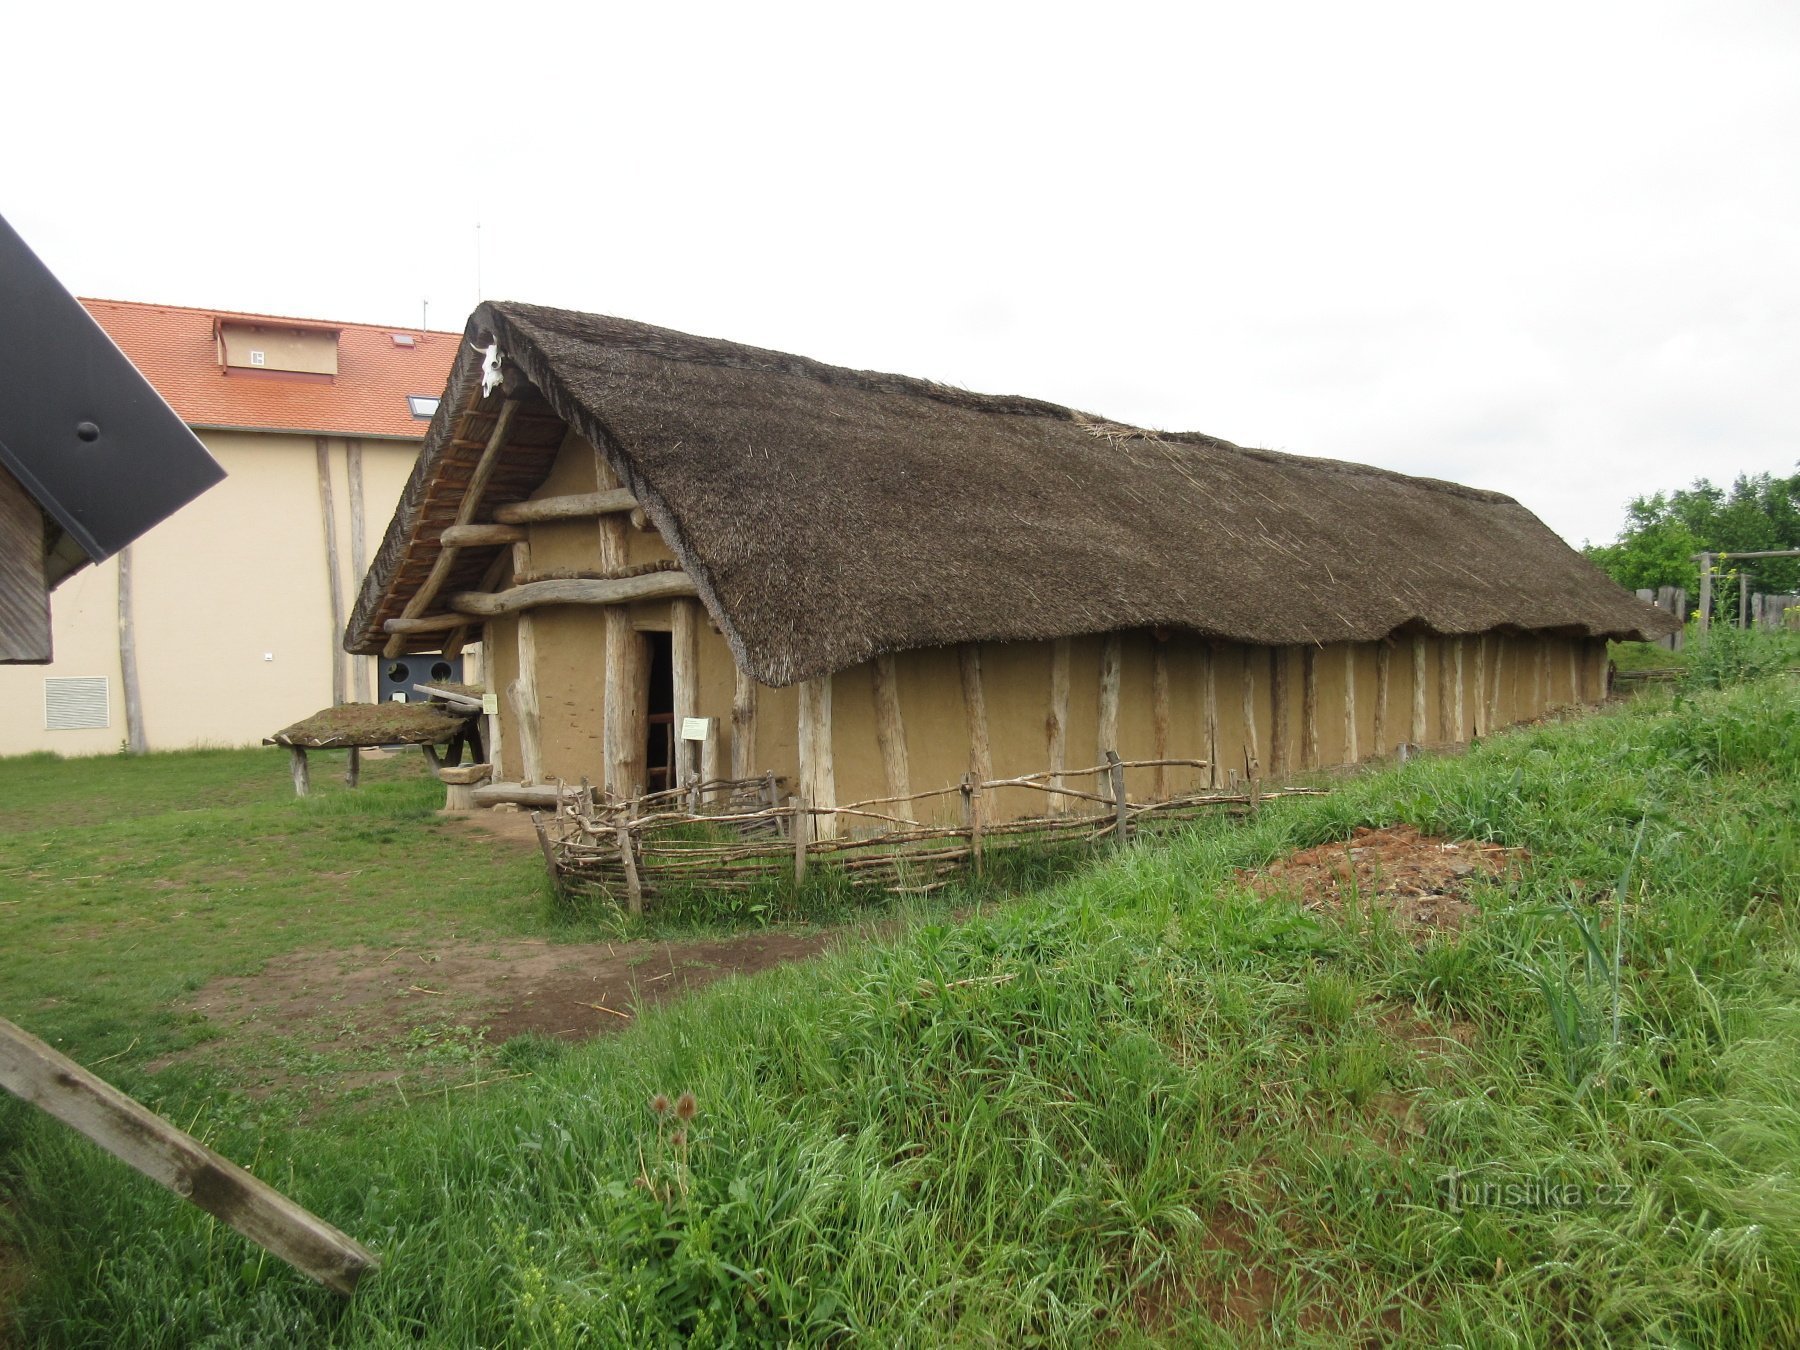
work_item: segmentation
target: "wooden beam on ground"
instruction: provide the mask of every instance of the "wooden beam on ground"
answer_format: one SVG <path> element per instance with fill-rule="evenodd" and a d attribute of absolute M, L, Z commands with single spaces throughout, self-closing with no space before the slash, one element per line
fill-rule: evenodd
<path fill-rule="evenodd" d="M 1066 787 L 1067 747 L 1072 651 L 1072 641 L 1065 637 L 1052 640 L 1051 652 L 1049 705 L 1045 721 L 1047 766 L 1051 776 L 1047 784 L 1052 790 L 1048 807 L 1050 815 L 1063 814 L 1069 799 L 1057 794 Z"/>
<path fill-rule="evenodd" d="M 1152 759 L 1161 760 L 1169 757 L 1170 721 L 1171 717 L 1167 642 L 1152 639 L 1151 687 Z M 1152 769 L 1152 795 L 1154 800 L 1164 800 L 1168 797 L 1167 766 L 1159 764 Z"/>
<path fill-rule="evenodd" d="M 1102 646 L 1099 679 L 1097 733 L 1097 751 L 1102 756 L 1118 749 L 1120 692 L 1122 673 L 1122 635 L 1115 632 L 1106 634 Z"/>
<path fill-rule="evenodd" d="M 498 524 L 468 524 L 448 526 L 440 534 L 440 544 L 455 548 L 502 547 L 525 541 L 527 537 L 524 528 Z"/>
<path fill-rule="evenodd" d="M 1380 756 L 1388 753 L 1388 711 L 1391 689 L 1392 646 L 1384 639 L 1376 643 L 1376 683 L 1372 733 L 1375 755 Z"/>
<path fill-rule="evenodd" d="M 487 443 L 471 475 L 452 525 L 470 524 L 497 465 L 519 405 L 517 400 L 508 398 L 503 403 Z M 440 544 L 430 572 L 406 603 L 399 618 L 417 618 L 432 606 L 456 559 L 457 548 Z M 388 658 L 398 656 L 404 648 L 404 636 L 397 634 L 390 636 L 383 653 Z"/>
<path fill-rule="evenodd" d="M 677 751 L 671 786 L 686 787 L 695 768 L 682 734 L 684 720 L 700 716 L 699 634 L 702 612 L 697 602 L 691 599 L 676 599 L 671 606 L 671 664 L 672 702 Z"/>
<path fill-rule="evenodd" d="M 342 648 L 344 621 L 333 493 L 330 476 L 329 442 L 325 436 L 314 437 L 319 505 L 322 517 L 331 631 L 328 649 L 331 654 L 332 699 L 335 707 L 348 701 Z"/>
<path fill-rule="evenodd" d="M 1415 635 L 1412 640 L 1412 702 L 1409 741 L 1415 747 L 1425 744 L 1427 715 L 1426 682 L 1427 678 L 1426 641 L 1424 635 Z"/>
<path fill-rule="evenodd" d="M 970 771 L 978 783 L 992 778 L 993 774 L 989 729 L 982 678 L 979 644 L 965 643 L 958 647 L 959 668 L 969 749 Z"/>
<path fill-rule="evenodd" d="M 1290 769 L 1290 729 L 1287 686 L 1288 648 L 1280 646 L 1273 646 L 1268 649 L 1271 708 L 1269 754 L 1269 772 L 1278 779 L 1286 775 Z"/>
<path fill-rule="evenodd" d="M 1302 741 L 1301 760 L 1303 769 L 1314 770 L 1320 766 L 1320 752 L 1318 706 L 1317 646 L 1309 644 L 1301 649 L 1302 667 Z"/>
<path fill-rule="evenodd" d="M 1344 642 L 1344 763 L 1353 765 L 1360 761 L 1356 684 L 1357 644 L 1353 642 Z"/>
<path fill-rule="evenodd" d="M 338 1293 L 349 1297 L 365 1274 L 379 1267 L 378 1257 L 354 1240 L 13 1023 L 0 1018 L 0 1086 L 62 1121 L 143 1175 L 205 1211 L 298 1270 Z"/>
<path fill-rule="evenodd" d="M 494 522 L 500 525 L 516 526 L 535 523 L 589 519 L 612 514 L 631 512 L 639 505 L 629 490 L 619 488 L 610 490 L 546 497 L 514 503 L 500 507 L 492 513 Z"/>
<path fill-rule="evenodd" d="M 801 683 L 798 692 L 798 753 L 803 805 L 809 808 L 828 810 L 836 807 L 835 772 L 832 738 L 832 676 L 826 675 Z M 836 838 L 838 820 L 832 815 L 812 816 L 811 836 L 816 839 Z M 797 834 L 806 831 L 797 825 Z"/>
<path fill-rule="evenodd" d="M 897 798 L 911 797 L 910 772 L 905 729 L 897 682 L 896 662 L 893 655 L 889 653 L 876 656 L 870 664 L 877 739 L 883 766 L 885 796 Z M 891 814 L 904 817 L 915 808 L 913 803 L 903 800 L 893 803 L 889 810 Z"/>
<path fill-rule="evenodd" d="M 493 617 L 553 604 L 614 605 L 633 601 L 696 596 L 694 581 L 684 572 L 670 569 L 614 579 L 573 578 L 532 581 L 497 593 L 461 592 L 448 596 L 448 608 L 465 615 Z"/>
<path fill-rule="evenodd" d="M 642 796 L 646 789 L 647 705 L 649 674 L 649 640 L 631 626 L 628 613 L 622 608 L 607 611 L 603 737 L 607 764 L 607 790 L 615 796 L 628 799 Z"/>
<path fill-rule="evenodd" d="M 53 633 L 50 615 L 48 576 L 45 567 L 45 516 L 37 502 L 7 469 L 0 465 L 0 663 L 48 663 L 52 658 Z"/>
<path fill-rule="evenodd" d="M 755 777 L 757 706 L 758 702 L 757 681 L 740 667 L 734 667 L 734 693 L 732 709 L 732 778 L 740 780 Z"/>
<path fill-rule="evenodd" d="M 135 577 L 133 548 L 129 544 L 117 553 L 117 618 L 121 692 L 125 715 L 127 751 L 133 755 L 147 754 L 147 734 L 145 729 L 140 676 L 137 658 L 134 603 Z M 334 692 L 341 683 L 341 671 L 334 663 Z"/>

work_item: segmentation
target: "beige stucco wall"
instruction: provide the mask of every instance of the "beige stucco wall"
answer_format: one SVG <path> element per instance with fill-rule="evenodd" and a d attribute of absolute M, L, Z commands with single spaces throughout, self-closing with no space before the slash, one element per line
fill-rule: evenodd
<path fill-rule="evenodd" d="M 151 749 L 248 744 L 331 703 L 333 660 L 345 662 L 347 696 L 373 696 L 376 659 L 344 655 L 332 619 L 314 437 L 202 430 L 201 437 L 228 477 L 131 545 L 136 646 L 146 737 Z M 48 667 L 0 667 L 0 755 L 45 750 L 74 755 L 117 751 L 126 735 L 118 651 L 116 560 L 82 570 L 56 590 L 52 600 L 55 659 Z M 363 438 L 362 447 L 364 553 L 377 548 L 418 450 L 418 443 Z M 46 730 L 43 681 L 60 676 L 106 676 L 112 708 L 109 727 L 95 730 Z M 346 440 L 328 439 L 342 614 L 349 611 L 362 578 L 353 555 L 353 521 Z"/>

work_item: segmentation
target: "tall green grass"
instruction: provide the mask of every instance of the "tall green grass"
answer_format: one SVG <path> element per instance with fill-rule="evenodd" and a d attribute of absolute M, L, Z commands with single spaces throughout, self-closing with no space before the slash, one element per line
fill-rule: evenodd
<path fill-rule="evenodd" d="M 505 1052 L 527 1079 L 281 1128 L 234 1098 L 208 1113 L 212 1142 L 382 1252 L 385 1266 L 347 1306 L 27 1112 L 0 1112 L 14 1223 L 35 1275 L 18 1311 L 19 1335 L 39 1343 L 112 1345 L 1131 1344 L 1792 1344 L 1800 1342 L 1800 947 L 1788 912 L 1800 877 L 1800 696 L 1768 682 L 1495 737 L 1459 759 L 1426 759 L 1350 781 L 1333 797 L 1271 803 L 1253 823 L 1207 822 L 1163 845 L 1134 848 L 1029 897 L 683 1000 L 616 1038 L 572 1049 L 536 1040 Z M 1238 875 L 1277 856 L 1392 822 L 1528 850 L 1522 880 L 1484 883 L 1468 928 L 1418 946 L 1367 902 L 1329 918 L 1251 894 Z M 698 1112 L 678 1125 L 650 1103 L 691 1090 Z"/>

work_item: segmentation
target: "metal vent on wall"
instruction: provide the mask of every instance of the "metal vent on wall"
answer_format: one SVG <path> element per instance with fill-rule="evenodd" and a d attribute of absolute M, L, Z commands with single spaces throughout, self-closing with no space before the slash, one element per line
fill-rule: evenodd
<path fill-rule="evenodd" d="M 44 682 L 45 692 L 45 729 L 51 730 L 104 729 L 110 726 L 109 680 L 106 676 L 94 677 L 47 677 Z"/>

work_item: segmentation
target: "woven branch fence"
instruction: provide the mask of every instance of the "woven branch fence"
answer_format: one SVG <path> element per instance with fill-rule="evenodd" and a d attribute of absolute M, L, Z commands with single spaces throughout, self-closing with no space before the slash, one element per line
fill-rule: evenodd
<path fill-rule="evenodd" d="M 1126 769 L 1207 768 L 1198 760 L 1122 760 L 1109 751 L 1106 763 L 1087 768 L 964 783 L 934 791 L 819 808 L 782 794 L 777 777 L 699 782 L 627 801 L 599 801 L 589 784 L 559 788 L 559 806 L 554 817 L 534 816 L 550 875 L 561 896 L 602 896 L 641 914 L 646 899 L 675 888 L 745 890 L 776 883 L 803 883 L 809 869 L 831 868 L 849 885 L 916 895 L 946 885 L 959 874 L 982 875 L 987 859 L 1000 850 L 1070 843 L 1126 842 L 1143 832 L 1220 810 L 1248 814 L 1273 797 L 1324 795 L 1321 789 L 1290 788 L 1266 791 L 1253 779 L 1240 791 L 1201 790 L 1133 803 L 1126 792 Z M 992 819 L 992 803 L 1000 792 L 1038 793 L 1038 808 L 1017 819 Z M 1092 791 L 1068 785 L 1093 779 Z"/>

